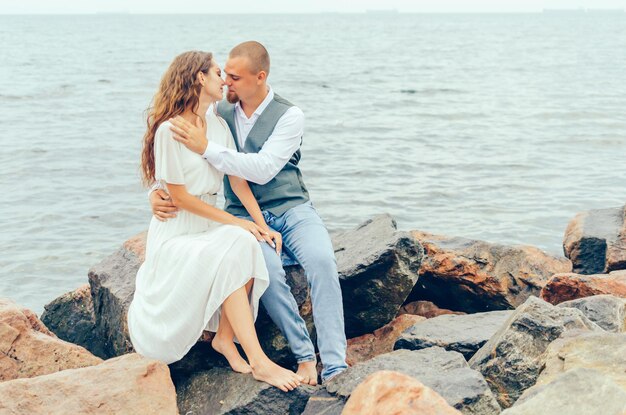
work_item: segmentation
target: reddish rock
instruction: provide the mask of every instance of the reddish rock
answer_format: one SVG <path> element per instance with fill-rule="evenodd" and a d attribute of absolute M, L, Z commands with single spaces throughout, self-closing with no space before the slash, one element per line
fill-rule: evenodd
<path fill-rule="evenodd" d="M 99 364 L 102 360 L 82 347 L 61 340 L 48 330 L 32 311 L 20 307 L 8 299 L 0 299 L 0 381 L 5 381 L 22 378 L 28 378 L 56 372 L 66 369 L 84 367 Z"/>
<path fill-rule="evenodd" d="M 606 273 L 616 270 L 626 269 L 626 206 L 622 207 L 592 210 L 580 213 L 569 223 L 564 236 L 563 247 L 565 255 L 573 262 L 573 273 L 588 275 Z"/>
<path fill-rule="evenodd" d="M 585 275 L 570 273 L 555 274 L 541 291 L 541 298 L 553 304 L 558 304 L 562 302 L 595 295 L 604 294 L 610 294 L 619 297 L 626 298 L 626 270 L 614 271 L 607 274 Z"/>
<path fill-rule="evenodd" d="M 359 362 L 365 361 L 381 354 L 392 352 L 394 343 L 399 338 L 403 331 L 417 323 L 426 320 L 424 317 L 410 314 L 404 314 L 396 318 L 388 324 L 370 334 L 368 334 L 354 338 L 348 340 L 347 355 L 347 363 L 351 366 Z"/>
<path fill-rule="evenodd" d="M 170 377 L 167 365 L 158 361 L 144 358 L 137 354 L 130 354 L 117 358 L 108 360 L 96 366 L 66 370 L 29 379 L 18 379 L 0 383 L 0 413 L 5 414 L 121 414 L 178 414 L 175 389 Z"/>
<path fill-rule="evenodd" d="M 402 373 L 391 371 L 379 371 L 367 377 L 353 392 L 345 406 L 342 415 L 359 415 L 400 414 L 441 415 L 461 415 L 459 411 L 452 407 L 438 394 L 420 382 Z"/>
<path fill-rule="evenodd" d="M 147 230 L 132 237 L 123 243 L 123 248 L 128 251 L 136 255 L 140 263 L 145 260 L 145 250 L 147 238 Z"/>
<path fill-rule="evenodd" d="M 467 313 L 440 308 L 433 303 L 429 301 L 415 301 L 402 306 L 398 314 L 400 315 L 408 314 L 422 316 L 428 319 L 436 317 L 442 315 L 454 314 L 455 315 L 462 315 Z"/>
<path fill-rule="evenodd" d="M 424 300 L 432 301 L 440 307 L 469 313 L 516 308 L 531 296 L 537 296 L 550 277 L 554 274 L 571 271 L 571 262 L 565 258 L 554 257 L 532 246 L 508 246 L 463 238 L 429 234 L 415 230 L 412 235 L 423 245 L 425 253 L 419 272 L 419 279 L 407 301 Z"/>

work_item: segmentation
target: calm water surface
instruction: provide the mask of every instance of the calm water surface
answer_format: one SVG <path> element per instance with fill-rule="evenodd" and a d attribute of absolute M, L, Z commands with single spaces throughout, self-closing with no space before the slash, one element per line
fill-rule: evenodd
<path fill-rule="evenodd" d="M 560 256 L 563 231 L 569 219 L 582 210 L 621 205 L 625 203 L 626 107 L 626 15 L 529 15 L 443 15 L 175 16 L 0 16 L 0 191 L 6 202 L 0 205 L 0 293 L 39 313 L 48 301 L 86 282 L 87 269 L 117 248 L 128 237 L 147 228 L 150 213 L 145 190 L 139 184 L 138 164 L 145 110 L 167 65 L 176 54 L 191 49 L 211 50 L 222 64 L 231 46 L 253 38 L 266 44 L 272 56 L 271 84 L 276 91 L 301 107 L 307 116 L 302 169 L 312 197 L 329 228 L 349 228 L 374 215 L 388 211 L 402 227 L 514 244 L 532 244 Z"/>

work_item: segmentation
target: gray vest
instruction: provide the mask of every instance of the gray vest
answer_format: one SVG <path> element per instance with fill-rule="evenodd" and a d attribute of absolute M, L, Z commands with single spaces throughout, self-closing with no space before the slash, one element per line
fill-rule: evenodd
<path fill-rule="evenodd" d="M 302 155 L 299 148 L 284 167 L 274 178 L 264 185 L 249 182 L 250 187 L 262 211 L 266 210 L 278 217 L 291 208 L 309 201 L 309 194 L 304 184 L 298 164 Z M 246 140 L 243 149 L 239 145 L 235 117 L 235 105 L 231 104 L 224 100 L 218 104 L 218 113 L 227 123 L 232 133 L 238 151 L 245 153 L 258 153 L 273 131 L 278 121 L 293 104 L 275 94 L 273 99 L 257 119 Z M 224 179 L 225 210 L 234 215 L 246 215 L 247 211 L 233 191 L 227 177 Z"/>

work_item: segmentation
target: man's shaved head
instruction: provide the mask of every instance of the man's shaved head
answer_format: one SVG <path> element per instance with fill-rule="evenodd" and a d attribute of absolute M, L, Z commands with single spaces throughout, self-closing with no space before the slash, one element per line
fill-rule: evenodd
<path fill-rule="evenodd" d="M 264 71 L 268 76 L 270 69 L 270 60 L 269 55 L 265 47 L 261 43 L 254 41 L 246 41 L 234 47 L 229 54 L 229 58 L 243 57 L 248 59 L 250 63 L 250 71 L 255 74 Z"/>

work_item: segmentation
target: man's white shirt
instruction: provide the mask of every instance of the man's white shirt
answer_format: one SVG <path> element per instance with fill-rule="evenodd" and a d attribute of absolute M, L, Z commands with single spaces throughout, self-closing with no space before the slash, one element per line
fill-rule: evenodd
<path fill-rule="evenodd" d="M 209 143 L 203 157 L 217 169 L 228 175 L 238 176 L 257 184 L 265 184 L 274 178 L 282 169 L 301 145 L 302 138 L 304 131 L 304 114 L 298 107 L 294 106 L 288 109 L 278 121 L 272 133 L 258 153 L 242 153 L 213 142 L 209 138 Z M 274 91 L 268 85 L 268 94 L 249 119 L 242 109 L 240 102 L 235 104 L 235 121 L 239 148 L 243 148 L 249 133 L 262 113 L 274 98 Z"/>

